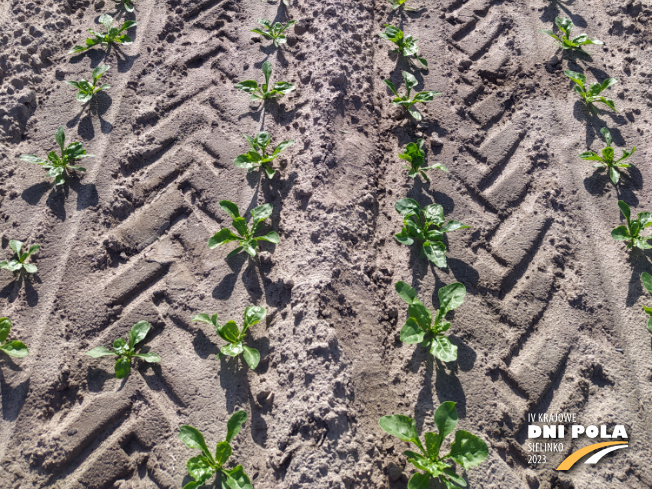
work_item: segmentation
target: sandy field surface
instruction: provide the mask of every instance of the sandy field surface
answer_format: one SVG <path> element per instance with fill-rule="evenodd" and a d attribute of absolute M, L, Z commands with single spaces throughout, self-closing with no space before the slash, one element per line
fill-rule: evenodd
<path fill-rule="evenodd" d="M 385 0 L 291 0 L 290 4 L 254 0 L 137 0 L 135 13 L 126 13 L 109 0 L 2 0 L 0 8 L 0 259 L 10 258 L 9 239 L 41 244 L 37 275 L 19 283 L 0 270 L 0 315 L 13 319 L 12 336 L 27 343 L 31 354 L 23 359 L 0 358 L 0 488 L 114 489 L 179 488 L 189 481 L 184 463 L 195 454 L 177 438 L 180 424 L 200 428 L 211 447 L 224 436 L 229 415 L 241 408 L 250 416 L 232 446 L 257 489 L 405 488 L 413 470 L 403 454 L 408 445 L 380 430 L 379 417 L 399 413 L 415 417 L 420 430 L 433 430 L 433 411 L 444 401 L 457 401 L 459 427 L 481 436 L 490 447 L 485 464 L 467 472 L 469 487 L 479 489 L 652 488 L 652 350 L 642 305 L 652 301 L 639 282 L 641 271 L 652 271 L 652 253 L 629 251 L 609 233 L 623 222 L 616 200 L 624 200 L 637 212 L 652 209 L 652 8 L 647 0 L 409 0 L 416 11 L 397 11 Z M 626 425 L 631 445 L 594 465 L 580 464 L 567 474 L 554 468 L 582 443 L 570 443 L 543 465 L 527 463 L 527 413 L 574 412 L 586 424 Z M 399 279 L 413 285 L 426 305 L 437 304 L 437 288 L 459 280 L 467 287 L 467 301 L 452 314 L 451 341 L 459 348 L 458 362 L 440 363 L 422 347 L 402 343 L 398 337 L 408 309 L 393 289 Z M 471 226 L 448 235 L 448 268 L 437 269 L 415 250 L 394 240 L 403 223 L 394 202 L 405 197 L 443 205 L 446 215 Z M 259 258 L 226 257 L 233 245 L 209 250 L 207 239 L 232 221 L 217 204 L 225 198 L 248 210 L 267 202 L 275 207 L 265 229 L 280 233 L 280 244 L 263 243 Z M 403 87 L 400 71 L 411 68 L 378 34 L 388 22 L 416 37 L 430 70 L 413 70 L 421 89 L 443 92 L 421 109 L 423 120 L 417 124 L 392 102 L 383 77 Z M 267 319 L 251 329 L 246 343 L 262 352 L 261 364 L 252 372 L 242 361 L 216 357 L 223 342 L 210 326 L 190 320 L 201 311 L 240 322 L 246 305 L 266 306 Z M 140 319 L 153 324 L 146 345 L 164 358 L 160 365 L 137 363 L 126 381 L 114 379 L 111 361 L 86 357 L 86 351 L 122 336 Z M 46 154 L 55 148 L 54 132 L 63 125 L 69 141 L 81 141 L 94 158 L 83 160 L 86 170 L 56 189 L 40 167 L 18 159 L 24 153 Z M 275 163 L 281 173 L 271 180 L 235 167 L 232 160 L 248 148 L 243 136 L 265 129 L 275 142 L 296 141 Z M 96 49 L 74 57 L 67 53 L 105 13 L 139 22 L 129 33 L 135 41 L 119 51 Z M 599 129 L 608 125 L 618 149 L 638 147 L 618 189 L 577 154 L 605 147 Z M 262 108 L 232 86 L 243 79 L 262 79 L 261 66 L 266 59 L 274 65 L 273 80 L 294 82 L 296 91 Z M 584 72 L 589 80 L 620 79 L 608 92 L 619 112 L 588 113 L 563 70 Z M 557 15 L 571 17 L 579 32 L 604 41 L 604 46 L 587 46 L 588 56 L 560 52 L 540 29 L 550 29 Z M 442 162 L 451 172 L 431 171 L 431 183 L 408 178 L 397 153 L 419 137 L 424 139 L 428 164 Z M 112 86 L 83 109 L 65 80 L 79 80 L 103 62 L 111 67 L 103 79 Z M 281 50 L 251 32 L 259 18 L 295 21 Z"/>

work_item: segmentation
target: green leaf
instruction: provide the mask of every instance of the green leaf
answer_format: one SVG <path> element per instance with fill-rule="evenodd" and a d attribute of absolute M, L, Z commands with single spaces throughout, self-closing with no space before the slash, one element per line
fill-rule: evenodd
<path fill-rule="evenodd" d="M 403 281 L 400 281 L 395 284 L 395 289 L 403 301 L 411 305 L 417 297 L 417 293 L 412 287 Z"/>
<path fill-rule="evenodd" d="M 243 91 L 247 93 L 253 93 L 260 89 L 257 81 L 253 80 L 246 80 L 237 83 L 233 86 L 237 89 Z"/>
<path fill-rule="evenodd" d="M 429 489 L 429 483 L 431 478 L 430 474 L 423 474 L 417 472 L 411 477 L 408 483 L 407 489 Z"/>
<path fill-rule="evenodd" d="M 111 26 L 113 19 L 109 14 L 104 14 L 99 17 L 99 22 L 108 30 Z"/>
<path fill-rule="evenodd" d="M 195 428 L 189 425 L 182 425 L 178 436 L 185 445 L 190 448 L 200 450 L 207 458 L 210 462 L 214 462 L 212 455 L 205 442 L 203 435 Z"/>
<path fill-rule="evenodd" d="M 244 316 L 244 330 L 258 323 L 264 319 L 266 315 L 266 308 L 259 306 L 250 306 L 245 309 Z"/>
<path fill-rule="evenodd" d="M 466 469 L 476 466 L 483 462 L 488 456 L 488 448 L 485 442 L 480 438 L 464 430 L 457 430 L 454 441 L 451 445 L 451 450 L 447 458 L 449 457 Z"/>
<path fill-rule="evenodd" d="M 579 73 L 570 70 L 566 70 L 565 69 L 564 74 L 576 83 L 581 87 L 583 88 L 585 83 L 586 83 L 586 78 L 583 74 Z"/>
<path fill-rule="evenodd" d="M 444 436 L 430 432 L 426 432 L 424 436 L 425 440 L 426 449 L 427 453 L 431 459 L 438 459 L 439 452 Z"/>
<path fill-rule="evenodd" d="M 24 263 L 23 266 L 24 270 L 25 268 L 26 273 L 33 274 L 37 273 L 38 271 L 36 265 L 27 263 Z"/>
<path fill-rule="evenodd" d="M 400 215 L 405 218 L 414 215 L 418 215 L 421 213 L 421 209 L 419 205 L 415 200 L 409 198 L 405 198 L 396 202 L 395 208 Z"/>
<path fill-rule="evenodd" d="M 139 321 L 132 327 L 128 335 L 129 343 L 130 348 L 132 349 L 140 342 L 145 338 L 151 328 L 150 322 L 145 321 Z"/>
<path fill-rule="evenodd" d="M 36 164 L 42 165 L 48 162 L 44 159 L 32 154 L 24 154 L 19 157 L 21 160 Z"/>
<path fill-rule="evenodd" d="M 116 378 L 121 379 L 126 377 L 129 375 L 131 368 L 131 363 L 130 358 L 126 357 L 121 357 L 116 361 L 115 366 L 115 370 Z"/>
<path fill-rule="evenodd" d="M 221 230 L 209 239 L 208 244 L 209 248 L 213 249 L 222 245 L 240 239 L 232 231 L 227 228 L 222 228 Z"/>
<path fill-rule="evenodd" d="M 200 455 L 189 459 L 186 466 L 189 474 L 200 485 L 209 479 L 217 471 L 211 465 L 205 456 Z"/>
<path fill-rule="evenodd" d="M 265 241 L 277 244 L 279 243 L 280 239 L 279 235 L 276 232 L 272 231 L 265 235 L 254 238 L 255 240 L 260 241 Z"/>
<path fill-rule="evenodd" d="M 21 358 L 26 357 L 29 353 L 27 346 L 22 342 L 17 340 L 13 340 L 3 344 L 0 348 L 1 349 L 10 356 L 17 358 Z"/>
<path fill-rule="evenodd" d="M 252 483 L 244 471 L 243 467 L 239 465 L 233 469 L 229 471 L 226 482 L 227 486 L 231 489 L 253 489 Z"/>
<path fill-rule="evenodd" d="M 642 284 L 643 284 L 646 290 L 650 293 L 652 293 L 652 275 L 651 275 L 647 272 L 642 272 L 641 277 Z M 0 335 L 0 341 L 2 341 L 2 337 Z"/>
<path fill-rule="evenodd" d="M 460 229 L 467 229 L 471 227 L 456 220 L 451 220 L 447 223 L 441 228 L 441 232 L 445 233 Z"/>
<path fill-rule="evenodd" d="M 451 481 L 458 485 L 462 487 L 466 487 L 467 483 L 465 479 L 459 475 L 455 473 L 452 469 L 448 468 L 447 468 L 443 470 L 443 472 Z M 456 486 L 450 486 L 454 488 Z"/>
<path fill-rule="evenodd" d="M 105 356 L 116 356 L 117 354 L 113 351 L 104 346 L 97 346 L 85 354 L 93 358 L 99 358 Z"/>
<path fill-rule="evenodd" d="M 439 434 L 442 440 L 456 429 L 458 421 L 458 415 L 455 402 L 448 401 L 441 404 L 437 409 L 434 415 L 435 426 L 437 426 Z"/>
<path fill-rule="evenodd" d="M 63 152 L 64 149 L 65 143 L 65 134 L 63 126 L 60 126 L 55 133 L 55 140 L 58 144 Z"/>
<path fill-rule="evenodd" d="M 443 242 L 439 241 L 429 242 L 431 241 L 426 241 L 423 245 L 423 250 L 425 254 L 429 261 L 433 262 L 436 266 L 440 268 L 444 268 L 447 266 L 446 255 L 446 247 Z"/>
<path fill-rule="evenodd" d="M 6 340 L 9 335 L 11 330 L 12 324 L 11 320 L 7 317 L 1 317 L 0 320 L 0 343 L 4 342 Z"/>
<path fill-rule="evenodd" d="M 387 79 L 383 79 L 383 80 L 385 83 L 396 96 L 398 97 L 398 93 L 395 86 L 391 81 Z"/>
<path fill-rule="evenodd" d="M 648 319 L 647 327 L 650 332 L 652 332 L 652 317 L 650 317 L 649 321 Z M 651 316 L 652 316 L 652 311 L 651 314 L 650 312 Z"/>
<path fill-rule="evenodd" d="M 410 318 L 414 318 L 418 324 L 423 330 L 427 330 L 432 323 L 432 314 L 430 310 L 426 307 L 416 298 L 409 306 L 408 310 Z"/>
<path fill-rule="evenodd" d="M 612 230 L 611 235 L 613 239 L 623 241 L 631 239 L 631 237 L 628 230 L 626 226 L 619 226 Z"/>
<path fill-rule="evenodd" d="M 400 334 L 400 338 L 403 343 L 410 344 L 416 344 L 421 343 L 424 339 L 425 335 L 425 331 L 419 327 L 417 321 L 413 318 L 408 318 L 408 319 L 401 330 Z"/>
<path fill-rule="evenodd" d="M 273 71 L 272 64 L 270 61 L 265 61 L 262 66 L 262 69 L 265 80 L 265 84 L 269 86 L 269 80 Z"/>
<path fill-rule="evenodd" d="M 92 76 L 94 81 L 96 81 L 111 67 L 108 65 L 98 65 L 92 72 Z"/>
<path fill-rule="evenodd" d="M 260 361 L 260 354 L 258 350 L 254 348 L 248 347 L 243 344 L 243 356 L 246 362 L 251 369 L 255 370 L 258 365 Z"/>
<path fill-rule="evenodd" d="M 613 184 L 617 185 L 620 179 L 620 172 L 614 167 L 610 167 L 609 170 L 609 177 Z"/>
<path fill-rule="evenodd" d="M 448 285 L 439 289 L 438 294 L 440 305 L 441 317 L 445 316 L 450 311 L 455 309 L 461 305 L 464 301 L 466 293 L 466 289 L 464 285 L 458 282 Z"/>
<path fill-rule="evenodd" d="M 161 358 L 158 354 L 151 352 L 147 352 L 149 353 L 139 353 L 132 356 L 137 357 L 149 363 L 160 363 L 161 359 Z"/>
<path fill-rule="evenodd" d="M 220 207 L 232 218 L 235 219 L 239 217 L 240 217 L 238 206 L 234 203 L 227 200 L 223 200 L 219 202 Z"/>
<path fill-rule="evenodd" d="M 391 415 L 387 416 L 383 416 L 379 421 L 380 427 L 389 434 L 397 437 L 403 441 L 418 444 L 418 434 L 415 420 L 407 416 L 401 415 Z"/>
<path fill-rule="evenodd" d="M 227 424 L 227 432 L 226 441 L 230 443 L 235 436 L 241 431 L 242 425 L 246 422 L 247 416 L 246 411 L 242 410 L 238 411 L 232 415 Z"/>
<path fill-rule="evenodd" d="M 202 313 L 193 316 L 192 319 L 194 321 L 206 323 L 211 325 L 216 326 L 216 322 L 214 322 L 212 318 L 209 314 Z M 215 320 L 217 319 L 217 315 L 214 315 Z"/>
<path fill-rule="evenodd" d="M 243 343 L 240 341 L 235 341 L 237 342 L 230 343 L 224 346 L 220 350 L 222 354 L 229 356 L 235 357 L 243 353 Z"/>
<path fill-rule="evenodd" d="M 222 441 L 217 443 L 215 456 L 215 460 L 217 464 L 221 466 L 226 463 L 228 459 L 232 454 L 232 449 L 228 441 Z"/>
<path fill-rule="evenodd" d="M 437 225 L 439 225 L 444 222 L 444 210 L 442 206 L 438 204 L 430 204 L 423 209 L 423 213 L 427 220 L 431 221 Z"/>
<path fill-rule="evenodd" d="M 618 202 L 618 207 L 620 208 L 621 212 L 626 218 L 629 221 L 631 217 L 631 213 L 630 208 L 624 201 L 620 200 Z"/>
<path fill-rule="evenodd" d="M 251 214 L 254 222 L 257 223 L 262 221 L 266 219 L 271 216 L 274 207 L 270 204 L 264 204 L 251 210 Z"/>
<path fill-rule="evenodd" d="M 217 333 L 225 340 L 231 343 L 238 341 L 239 335 L 239 329 L 236 323 L 231 320 L 224 324 L 224 325 L 217 329 Z"/>
<path fill-rule="evenodd" d="M 443 362 L 449 362 L 457 360 L 457 346 L 453 345 L 450 341 L 447 336 L 437 336 L 433 339 L 430 350 L 431 354 Z"/>
<path fill-rule="evenodd" d="M 20 253 L 24 244 L 23 242 L 16 240 L 10 240 L 9 245 L 12 250 L 18 255 L 20 256 Z"/>
<path fill-rule="evenodd" d="M 228 259 L 236 255 L 242 251 L 244 247 L 240 246 L 233 250 L 227 255 L 226 259 Z"/>

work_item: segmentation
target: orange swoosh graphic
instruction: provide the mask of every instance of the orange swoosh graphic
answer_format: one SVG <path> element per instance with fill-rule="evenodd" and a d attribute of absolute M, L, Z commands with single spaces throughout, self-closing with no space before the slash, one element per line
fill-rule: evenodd
<path fill-rule="evenodd" d="M 573 453 L 566 458 L 556 469 L 558 471 L 564 471 L 568 470 L 580 459 L 587 454 L 594 451 L 607 446 L 629 444 L 625 440 L 620 442 L 605 442 L 593 444 L 578 450 Z"/>

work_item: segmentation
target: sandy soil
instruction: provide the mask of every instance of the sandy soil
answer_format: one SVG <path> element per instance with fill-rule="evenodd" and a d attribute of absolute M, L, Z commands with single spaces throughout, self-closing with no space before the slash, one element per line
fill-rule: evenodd
<path fill-rule="evenodd" d="M 651 488 L 652 358 L 639 275 L 652 267 L 650 254 L 629 253 L 608 235 L 621 220 L 615 200 L 623 198 L 638 211 L 652 210 L 649 108 L 652 104 L 652 9 L 640 0 L 543 1 L 410 0 L 419 12 L 399 14 L 386 1 L 292 0 L 292 7 L 254 0 L 138 0 L 135 15 L 134 44 L 107 56 L 109 90 L 82 113 L 66 80 L 79 80 L 104 60 L 100 50 L 72 58 L 66 53 L 105 12 L 114 12 L 113 2 L 4 0 L 0 5 L 0 225 L 3 260 L 11 238 L 41 243 L 38 278 L 19 287 L 2 271 L 1 315 L 13 318 L 15 336 L 30 345 L 31 355 L 21 360 L 0 359 L 0 488 L 177 488 L 187 481 L 185 463 L 191 452 L 177 439 L 179 425 L 189 423 L 204 431 L 210 446 L 224 435 L 226 419 L 237 409 L 246 409 L 250 418 L 233 446 L 257 488 L 405 488 L 411 469 L 402 454 L 405 444 L 384 434 L 377 424 L 383 414 L 414 415 L 420 427 L 432 429 L 432 412 L 442 401 L 457 401 L 461 427 L 483 436 L 491 448 L 487 463 L 468 473 L 470 488 Z M 560 474 L 553 467 L 578 446 L 570 445 L 544 466 L 527 464 L 526 413 L 572 411 L 589 424 L 625 424 L 631 434 L 631 447 L 596 464 Z M 454 314 L 452 337 L 460 352 L 457 364 L 439 365 L 422 349 L 399 342 L 406 309 L 392 287 L 400 279 L 413 285 L 428 305 L 441 285 L 461 280 L 469 290 L 466 302 Z M 443 205 L 447 215 L 473 227 L 449 235 L 449 268 L 440 271 L 392 238 L 402 225 L 393 203 L 406 196 Z M 377 34 L 388 21 L 416 37 L 432 69 L 419 73 L 420 88 L 444 92 L 422 110 L 425 119 L 417 125 L 392 105 L 382 77 L 398 82 L 406 65 Z M 230 220 L 217 204 L 227 198 L 248 209 L 265 202 L 274 204 L 272 227 L 282 236 L 279 246 L 264 245 L 258 263 L 241 256 L 225 261 L 229 249 L 208 250 L 207 239 Z M 189 319 L 197 312 L 217 312 L 222 319 L 239 319 L 248 304 L 266 305 L 269 319 L 251 330 L 250 341 L 264 356 L 256 372 L 215 356 L 222 342 L 211 329 Z M 142 318 L 155 325 L 149 346 L 164 357 L 161 366 L 138 366 L 126 382 L 113 379 L 111 365 L 83 355 L 93 346 L 110 343 Z M 88 172 L 56 191 L 40 168 L 18 160 L 19 154 L 50 152 L 59 125 L 97 157 L 85 161 Z M 233 166 L 233 159 L 247 147 L 242 136 L 263 128 L 276 140 L 296 140 L 281 161 L 281 175 L 270 182 Z M 618 191 L 576 154 L 603 148 L 599 127 L 610 126 L 617 147 L 636 145 L 635 168 Z M 620 112 L 587 115 L 562 72 L 567 67 L 601 80 L 611 75 L 621 79 L 610 91 Z M 261 112 L 232 83 L 259 76 L 263 60 L 274 62 L 274 79 L 295 82 L 297 91 Z M 589 47 L 592 57 L 561 55 L 541 29 L 549 28 L 560 13 L 606 45 Z M 435 173 L 430 185 L 408 179 L 396 154 L 415 137 L 425 138 L 429 162 L 442 161 L 452 173 Z M 276 50 L 250 33 L 258 18 L 297 20 L 284 49 Z"/>

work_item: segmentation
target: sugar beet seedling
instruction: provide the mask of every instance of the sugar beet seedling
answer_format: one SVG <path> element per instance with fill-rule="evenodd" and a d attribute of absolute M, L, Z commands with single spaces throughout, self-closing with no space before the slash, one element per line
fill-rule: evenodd
<path fill-rule="evenodd" d="M 113 0 L 115 3 L 123 6 L 127 12 L 131 13 L 135 11 L 135 6 L 133 0 Z"/>
<path fill-rule="evenodd" d="M 132 358 L 139 358 L 149 363 L 159 363 L 161 360 L 160 356 L 153 352 L 143 353 L 138 353 L 139 348 L 138 344 L 144 340 L 151 328 L 150 322 L 145 321 L 138 321 L 132 328 L 128 334 L 128 339 L 126 342 L 123 338 L 119 338 L 114 341 L 112 350 L 103 346 L 95 347 L 86 354 L 93 358 L 98 358 L 106 356 L 113 356 L 117 357 L 115 365 L 115 376 L 119 379 L 127 377 L 130 373 L 131 369 L 131 362 Z"/>
<path fill-rule="evenodd" d="M 602 151 L 601 156 L 591 150 L 580 154 L 579 158 L 586 160 L 599 162 L 594 165 L 599 171 L 606 169 L 610 179 L 614 185 L 618 185 L 620 178 L 620 173 L 619 168 L 629 168 L 634 165 L 621 163 L 635 153 L 636 147 L 632 147 L 631 151 L 623 150 L 623 156 L 615 161 L 615 154 L 614 149 L 611 144 L 612 140 L 611 133 L 607 127 L 603 127 L 600 131 L 608 145 Z"/>
<path fill-rule="evenodd" d="M 0 261 L 0 270 L 5 269 L 14 273 L 15 277 L 19 278 L 22 272 L 30 274 L 35 274 L 39 271 L 35 264 L 25 262 L 31 255 L 39 251 L 41 246 L 39 244 L 35 244 L 29 247 L 28 251 L 22 252 L 24 243 L 17 240 L 10 240 L 9 243 L 10 248 L 14 251 L 16 258 L 8 261 L 6 260 Z"/>
<path fill-rule="evenodd" d="M 398 157 L 410 163 L 410 166 L 405 165 L 404 167 L 409 170 L 408 176 L 415 179 L 419 174 L 428 183 L 430 180 L 424 171 L 438 169 L 448 173 L 450 171 L 443 164 L 437 163 L 431 166 L 426 166 L 425 160 L 424 141 L 420 137 L 415 144 L 412 142 L 407 145 L 404 153 L 399 153 Z"/>
<path fill-rule="evenodd" d="M 446 286 L 439 289 L 438 294 L 440 306 L 434 319 L 432 313 L 417 297 L 416 291 L 405 282 L 400 281 L 396 283 L 395 288 L 401 299 L 409 305 L 408 313 L 409 317 L 402 328 L 400 335 L 401 341 L 407 344 L 419 344 L 428 349 L 433 356 L 443 362 L 449 362 L 457 360 L 457 346 L 453 345 L 444 333 L 451 328 L 451 323 L 444 319 L 447 314 L 461 305 L 465 301 L 466 289 L 464 285 L 457 282 Z"/>
<path fill-rule="evenodd" d="M 22 358 L 28 355 L 29 353 L 28 347 L 23 342 L 16 340 L 9 340 L 7 339 L 11 331 L 12 323 L 10 319 L 6 317 L 0 317 L 0 351 L 1 351 L 12 357 L 18 358 Z"/>
<path fill-rule="evenodd" d="M 296 86 L 288 82 L 278 82 L 271 86 L 269 81 L 273 70 L 271 62 L 265 61 L 262 66 L 263 74 L 265 79 L 265 83 L 259 86 L 258 82 L 254 80 L 246 80 L 235 84 L 235 88 L 251 94 L 251 100 L 260 100 L 264 101 L 273 98 L 279 98 L 295 90 Z"/>
<path fill-rule="evenodd" d="M 259 34 L 266 38 L 271 39 L 275 47 L 279 48 L 281 44 L 285 44 L 287 40 L 285 33 L 283 32 L 296 23 L 294 20 L 290 21 L 285 24 L 278 22 L 271 23 L 271 21 L 259 18 L 258 23 L 266 28 L 266 30 L 262 30 L 258 28 L 253 29 L 250 31 Z"/>
<path fill-rule="evenodd" d="M 266 241 L 277 244 L 280 239 L 278 234 L 273 231 L 261 236 L 255 236 L 264 220 L 271 216 L 273 209 L 272 204 L 264 204 L 251 210 L 253 225 L 248 229 L 245 218 L 240 216 L 238 207 L 235 203 L 225 200 L 219 202 L 219 206 L 233 219 L 232 224 L 238 234 L 233 232 L 227 228 L 223 228 L 208 241 L 209 248 L 212 249 L 233 241 L 238 241 L 238 247 L 236 248 L 227 255 L 227 259 L 239 253 L 243 250 L 253 258 L 258 254 L 258 241 Z"/>
<path fill-rule="evenodd" d="M 75 45 L 69 52 L 69 54 L 75 54 L 83 52 L 98 45 L 105 45 L 109 46 L 116 45 L 129 45 L 133 42 L 130 36 L 123 32 L 137 25 L 136 21 L 129 20 L 124 22 L 120 27 L 112 27 L 113 17 L 107 14 L 103 14 L 98 21 L 106 28 L 104 33 L 97 32 L 93 28 L 87 30 L 95 37 L 86 39 L 86 46 Z"/>
<path fill-rule="evenodd" d="M 189 425 L 184 425 L 180 427 L 179 437 L 186 446 L 192 449 L 200 450 L 201 454 L 188 460 L 187 465 L 188 472 L 194 480 L 186 484 L 183 489 L 194 489 L 198 488 L 208 481 L 214 474 L 218 474 L 215 486 L 224 489 L 253 489 L 253 485 L 240 464 L 235 467 L 227 470 L 224 466 L 232 454 L 231 441 L 240 431 L 247 418 L 247 413 L 242 410 L 233 414 L 227 423 L 227 431 L 226 440 L 217 443 L 215 455 L 210 451 L 201 432 Z"/>
<path fill-rule="evenodd" d="M 572 80 L 575 84 L 573 88 L 575 92 L 579 94 L 586 106 L 590 108 L 595 115 L 597 110 L 594 104 L 598 102 L 604 103 L 606 105 L 612 110 L 616 112 L 614 101 L 599 94 L 619 81 L 615 78 L 607 78 L 601 83 L 593 83 L 586 89 L 586 79 L 585 75 L 569 70 L 565 70 L 564 74 Z"/>
<path fill-rule="evenodd" d="M 447 489 L 454 489 L 459 486 L 466 487 L 467 483 L 465 479 L 454 471 L 454 463 L 458 464 L 466 470 L 482 463 L 488 456 L 488 446 L 482 439 L 464 430 L 456 431 L 448 453 L 441 457 L 440 452 L 445 438 L 457 428 L 458 416 L 455 402 L 448 401 L 441 404 L 434 413 L 434 421 L 439 433 L 425 432 L 425 447 L 420 440 L 415 419 L 402 415 L 383 416 L 379 421 L 380 427 L 389 434 L 397 437 L 401 440 L 415 445 L 420 453 L 408 450 L 404 452 L 411 464 L 417 469 L 423 471 L 414 473 L 408 483 L 408 489 L 429 489 L 431 479 L 437 479 L 444 484 Z"/>
<path fill-rule="evenodd" d="M 581 34 L 571 39 L 571 31 L 574 25 L 570 18 L 556 17 L 555 24 L 560 32 L 558 36 L 551 30 L 541 30 L 546 34 L 554 38 L 558 43 L 559 47 L 563 50 L 573 50 L 588 54 L 587 52 L 582 49 L 582 46 L 594 44 L 595 45 L 603 45 L 604 43 L 599 40 L 590 39 L 586 34 Z"/>
<path fill-rule="evenodd" d="M 63 125 L 56 130 L 55 139 L 61 150 L 61 156 L 57 155 L 54 151 L 49 152 L 46 160 L 33 154 L 25 154 L 20 156 L 21 160 L 40 165 L 47 171 L 47 177 L 54 177 L 56 186 L 64 184 L 66 179 L 69 175 L 69 171 L 73 170 L 85 172 L 87 170 L 81 166 L 71 165 L 75 160 L 95 156 L 86 153 L 81 142 L 75 142 L 65 145 L 65 134 Z"/>
<path fill-rule="evenodd" d="M 433 91 L 422 91 L 415 94 L 414 97 L 410 97 L 411 91 L 417 83 L 416 78 L 409 72 L 403 71 L 402 74 L 404 79 L 406 90 L 406 95 L 401 96 L 399 95 L 395 86 L 389 79 L 383 79 L 386 84 L 394 94 L 393 104 L 404 107 L 408 112 L 417 122 L 422 120 L 422 114 L 413 106 L 417 103 L 426 103 L 433 100 L 435 96 L 441 95 L 441 92 Z"/>
<path fill-rule="evenodd" d="M 418 61 L 426 68 L 429 66 L 425 58 L 418 56 L 418 47 L 416 41 L 418 40 L 409 35 L 406 36 L 403 31 L 389 24 L 385 24 L 385 28 L 384 32 L 379 33 L 379 36 L 394 43 L 398 47 L 391 52 L 395 52 L 406 58 L 411 65 L 416 66 L 413 62 L 413 57 Z"/>
<path fill-rule="evenodd" d="M 612 230 L 611 235 L 613 239 L 627 242 L 627 249 L 635 248 L 644 249 L 652 249 L 652 245 L 647 242 L 652 239 L 652 235 L 644 237 L 640 235 L 641 231 L 652 225 L 652 213 L 648 212 L 642 212 L 638 214 L 636 219 L 631 219 L 631 211 L 629 206 L 623 201 L 619 200 L 618 205 L 623 215 L 626 219 L 626 226 L 619 226 Z"/>
<path fill-rule="evenodd" d="M 256 168 L 263 168 L 268 178 L 273 178 L 277 171 L 272 168 L 270 163 L 278 157 L 280 153 L 292 145 L 294 142 L 293 140 L 283 141 L 276 146 L 271 154 L 267 154 L 267 148 L 271 141 L 270 135 L 266 132 L 260 132 L 253 137 L 247 135 L 243 135 L 250 146 L 250 152 L 240 155 L 233 161 L 236 167 L 252 170 Z"/>
<path fill-rule="evenodd" d="M 641 280 L 643 285 L 648 292 L 652 295 L 652 276 L 647 272 L 643 272 L 641 275 Z M 650 332 L 652 332 L 652 307 L 642 306 L 644 310 L 650 317 L 647 324 L 647 327 Z"/>
<path fill-rule="evenodd" d="M 239 329 L 235 321 L 229 321 L 222 325 L 217 322 L 217 314 L 210 315 L 206 314 L 196 314 L 191 320 L 212 325 L 216 330 L 217 334 L 229 343 L 221 348 L 221 354 L 236 357 L 242 354 L 249 367 L 253 370 L 257 367 L 260 361 L 260 354 L 257 349 L 244 345 L 244 339 L 249 328 L 263 320 L 266 315 L 266 309 L 259 306 L 250 306 L 245 309 L 244 316 L 244 321 L 242 330 Z"/>
<path fill-rule="evenodd" d="M 99 84 L 99 78 L 111 67 L 107 65 L 99 65 L 92 71 L 92 84 L 84 78 L 78 82 L 72 81 L 65 82 L 78 90 L 76 97 L 78 101 L 84 104 L 88 102 L 99 92 L 103 90 L 107 90 L 111 88 L 109 84 Z"/>
<path fill-rule="evenodd" d="M 455 220 L 445 221 L 444 211 L 442 206 L 438 204 L 431 204 L 422 209 L 416 201 L 406 197 L 396 202 L 395 208 L 403 218 L 403 227 L 400 233 L 395 235 L 395 239 L 401 244 L 410 246 L 417 241 L 421 244 L 421 248 L 426 257 L 439 268 L 447 267 L 446 254 L 446 247 L 443 241 L 444 233 L 471 227 Z"/>
<path fill-rule="evenodd" d="M 408 0 L 387 0 L 392 4 L 392 8 L 395 10 L 401 8 L 402 6 L 404 10 L 412 11 L 416 11 L 417 9 L 407 6 L 406 4 Z"/>

